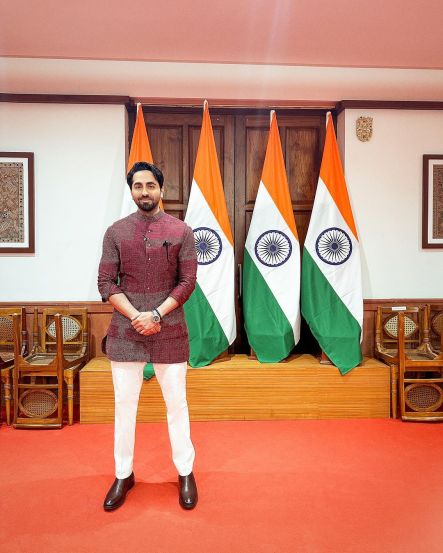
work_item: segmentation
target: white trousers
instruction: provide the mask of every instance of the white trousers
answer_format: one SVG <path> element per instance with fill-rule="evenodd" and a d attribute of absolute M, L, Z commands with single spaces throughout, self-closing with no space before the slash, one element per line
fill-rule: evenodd
<path fill-rule="evenodd" d="M 114 443 L 115 474 L 118 479 L 129 477 L 132 472 L 134 452 L 136 419 L 139 397 L 143 379 L 144 362 L 121 362 L 111 361 L 115 400 L 115 430 Z M 188 407 L 186 397 L 186 377 L 187 363 L 165 364 L 153 363 L 154 371 L 162 391 L 167 410 L 167 421 L 173 461 L 179 475 L 186 476 L 192 472 L 195 453 L 190 437 L 190 427 Z"/>

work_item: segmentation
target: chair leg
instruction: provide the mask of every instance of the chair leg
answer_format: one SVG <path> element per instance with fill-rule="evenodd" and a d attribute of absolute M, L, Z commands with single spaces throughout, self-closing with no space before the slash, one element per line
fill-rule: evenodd
<path fill-rule="evenodd" d="M 73 375 L 70 370 L 69 373 L 65 374 L 65 380 L 67 387 L 68 414 L 68 424 L 71 425 L 73 424 L 73 410 L 74 390 L 74 386 L 73 382 L 74 380 Z"/>
<path fill-rule="evenodd" d="M 398 369 L 397 365 L 391 365 L 391 414 L 393 419 L 397 419 L 398 392 Z"/>
<path fill-rule="evenodd" d="M 11 424 L 11 398 L 12 400 L 11 391 L 11 380 L 9 370 L 8 372 L 4 377 L 4 387 L 6 416 L 7 424 L 9 427 Z"/>

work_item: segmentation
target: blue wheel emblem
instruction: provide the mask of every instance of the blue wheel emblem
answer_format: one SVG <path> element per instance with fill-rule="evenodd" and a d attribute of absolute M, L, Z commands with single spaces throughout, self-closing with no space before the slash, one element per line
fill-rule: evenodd
<path fill-rule="evenodd" d="M 200 227 L 193 230 L 194 233 L 195 245 L 197 256 L 197 261 L 199 265 L 207 265 L 216 261 L 220 255 L 222 250 L 222 244 L 220 236 L 212 229 L 205 227 Z"/>
<path fill-rule="evenodd" d="M 283 265 L 290 258 L 292 251 L 292 245 L 290 240 L 287 235 L 280 231 L 276 230 L 270 230 L 260 235 L 255 244 L 255 253 L 259 261 L 263 264 L 269 267 L 277 267 Z"/>
<path fill-rule="evenodd" d="M 323 231 L 318 237 L 316 243 L 316 252 L 320 259 L 326 263 L 332 265 L 338 265 L 342 264 L 348 260 L 352 252 L 352 243 L 348 234 L 342 229 L 336 227 L 332 227 Z"/>

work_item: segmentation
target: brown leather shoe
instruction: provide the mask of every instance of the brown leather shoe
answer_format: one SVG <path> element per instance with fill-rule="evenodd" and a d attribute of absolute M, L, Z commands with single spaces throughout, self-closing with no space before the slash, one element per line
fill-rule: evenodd
<path fill-rule="evenodd" d="M 113 484 L 107 494 L 103 506 L 105 511 L 111 511 L 116 509 L 120 507 L 124 502 L 126 498 L 127 492 L 135 485 L 134 472 L 129 477 L 122 479 L 116 478 Z"/>
<path fill-rule="evenodd" d="M 179 502 L 182 508 L 189 510 L 195 508 L 198 500 L 198 495 L 197 488 L 194 476 L 192 472 L 186 476 L 179 476 Z"/>

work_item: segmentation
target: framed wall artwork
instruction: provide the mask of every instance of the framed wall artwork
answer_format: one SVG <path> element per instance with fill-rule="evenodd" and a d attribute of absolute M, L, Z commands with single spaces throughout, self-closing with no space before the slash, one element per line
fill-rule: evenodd
<path fill-rule="evenodd" d="M 35 253 L 34 204 L 34 154 L 27 152 L 0 152 L 0 254 L 24 254 Z"/>
<path fill-rule="evenodd" d="M 443 155 L 436 155 L 428 154 L 423 156 L 423 174 L 422 223 L 422 247 L 426 249 L 437 248 L 443 249 Z"/>

